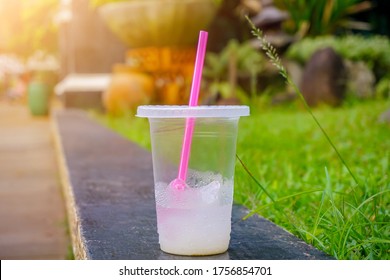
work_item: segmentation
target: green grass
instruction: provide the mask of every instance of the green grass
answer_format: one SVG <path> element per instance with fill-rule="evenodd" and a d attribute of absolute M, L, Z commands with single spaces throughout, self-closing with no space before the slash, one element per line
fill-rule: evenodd
<path fill-rule="evenodd" d="M 378 115 L 390 107 L 390 102 L 378 101 L 370 101 L 338 109 L 322 108 L 313 111 L 357 179 L 359 184 L 355 182 L 309 114 L 301 109 L 271 108 L 261 110 L 252 108 L 251 117 L 241 118 L 238 139 L 237 154 L 247 169 L 237 160 L 235 178 L 235 201 L 248 207 L 251 211 L 250 215 L 259 214 L 278 224 L 307 242 L 339 259 L 390 259 L 390 126 L 378 122 Z M 146 119 L 121 119 L 109 117 L 100 117 L 103 122 L 129 139 L 138 143 L 150 150 L 149 127 Z"/>
<path fill-rule="evenodd" d="M 372 102 L 345 109 L 321 109 L 314 112 L 320 122 L 359 181 L 358 186 L 307 112 L 279 111 L 254 112 L 251 117 L 242 119 L 239 134 L 237 153 L 249 170 L 270 196 L 252 179 L 241 165 L 236 166 L 236 201 L 245 205 L 255 213 L 259 214 L 282 226 L 309 243 L 339 259 L 389 259 L 390 253 L 390 192 L 390 127 L 377 122 L 378 115 L 389 107 L 389 103 Z"/>

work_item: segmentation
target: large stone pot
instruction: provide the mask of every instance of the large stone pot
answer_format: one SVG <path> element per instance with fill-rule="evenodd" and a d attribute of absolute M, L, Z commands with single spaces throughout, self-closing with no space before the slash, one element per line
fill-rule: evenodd
<path fill-rule="evenodd" d="M 184 46 L 194 44 L 197 40 L 200 30 L 206 29 L 213 18 L 218 8 L 221 1 L 217 0 L 130 0 L 122 2 L 116 2 L 105 4 L 99 8 L 99 13 L 110 29 L 130 48 L 139 48 L 151 46 L 161 47 L 166 46 Z"/>

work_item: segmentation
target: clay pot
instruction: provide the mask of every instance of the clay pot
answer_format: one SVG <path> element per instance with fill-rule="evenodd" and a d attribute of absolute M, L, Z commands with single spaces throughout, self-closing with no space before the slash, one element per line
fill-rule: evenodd
<path fill-rule="evenodd" d="M 132 71 L 125 68 L 127 66 L 115 65 L 111 81 L 109 86 L 103 95 L 103 104 L 108 113 L 115 115 L 123 115 L 135 111 L 138 106 L 148 104 L 152 100 L 154 93 L 154 79 L 150 76 L 146 74 Z"/>

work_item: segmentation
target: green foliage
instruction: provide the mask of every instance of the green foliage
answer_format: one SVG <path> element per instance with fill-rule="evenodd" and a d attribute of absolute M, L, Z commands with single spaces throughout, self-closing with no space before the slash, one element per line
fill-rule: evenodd
<path fill-rule="evenodd" d="M 229 41 L 226 47 L 219 53 L 207 53 L 206 60 L 204 70 L 204 75 L 209 78 L 216 79 L 221 79 L 225 78 L 228 74 L 229 62 L 232 56 L 234 56 L 236 61 L 237 71 L 243 74 L 254 73 L 258 73 L 262 70 L 263 66 L 263 58 L 253 46 L 248 42 L 244 43 L 240 43 L 234 39 Z"/>
<path fill-rule="evenodd" d="M 375 94 L 378 99 L 381 99 L 390 98 L 390 76 L 384 76 L 377 84 L 375 90 Z"/>
<path fill-rule="evenodd" d="M 330 0 L 276 0 L 275 4 L 283 9 L 288 10 L 292 20 L 288 22 L 287 27 L 290 31 L 300 33 L 301 36 L 309 35 L 310 36 L 315 36 L 328 34 L 332 34 L 341 29 L 347 29 L 351 28 L 356 29 L 367 29 L 369 28 L 368 24 L 349 20 L 347 16 L 368 9 L 372 6 L 369 1 L 355 0 L 344 0 L 340 1 Z"/>
<path fill-rule="evenodd" d="M 205 66 L 203 72 L 203 76 L 212 81 L 209 87 L 212 96 L 219 93 L 225 98 L 232 97 L 233 94 L 242 99 L 246 99 L 244 90 L 239 87 L 236 87 L 236 91 L 232 94 L 232 83 L 235 83 L 239 77 L 249 77 L 251 82 L 251 94 L 254 95 L 256 90 L 255 88 L 257 83 L 257 75 L 264 69 L 264 60 L 262 55 L 247 42 L 241 44 L 235 40 L 231 40 L 223 50 L 219 53 L 209 53 L 206 55 Z M 234 72 L 236 76 L 232 77 L 230 71 Z"/>
<path fill-rule="evenodd" d="M 350 35 L 341 37 L 327 36 L 312 38 L 306 38 L 292 45 L 288 50 L 286 56 L 303 64 L 306 63 L 313 53 L 320 48 L 331 47 L 344 58 L 354 61 L 364 61 L 367 65 L 373 69 L 377 77 L 381 77 L 385 74 L 390 72 L 390 41 L 387 37 L 381 36 L 364 37 L 359 35 Z"/>

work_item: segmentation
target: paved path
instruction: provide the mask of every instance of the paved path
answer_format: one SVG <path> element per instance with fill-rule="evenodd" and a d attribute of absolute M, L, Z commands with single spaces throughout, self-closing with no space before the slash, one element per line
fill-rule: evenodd
<path fill-rule="evenodd" d="M 0 101 L 0 259 L 67 259 L 69 239 L 66 233 L 66 217 L 54 149 L 49 117 L 34 117 L 30 116 L 27 105 L 10 104 Z"/>

